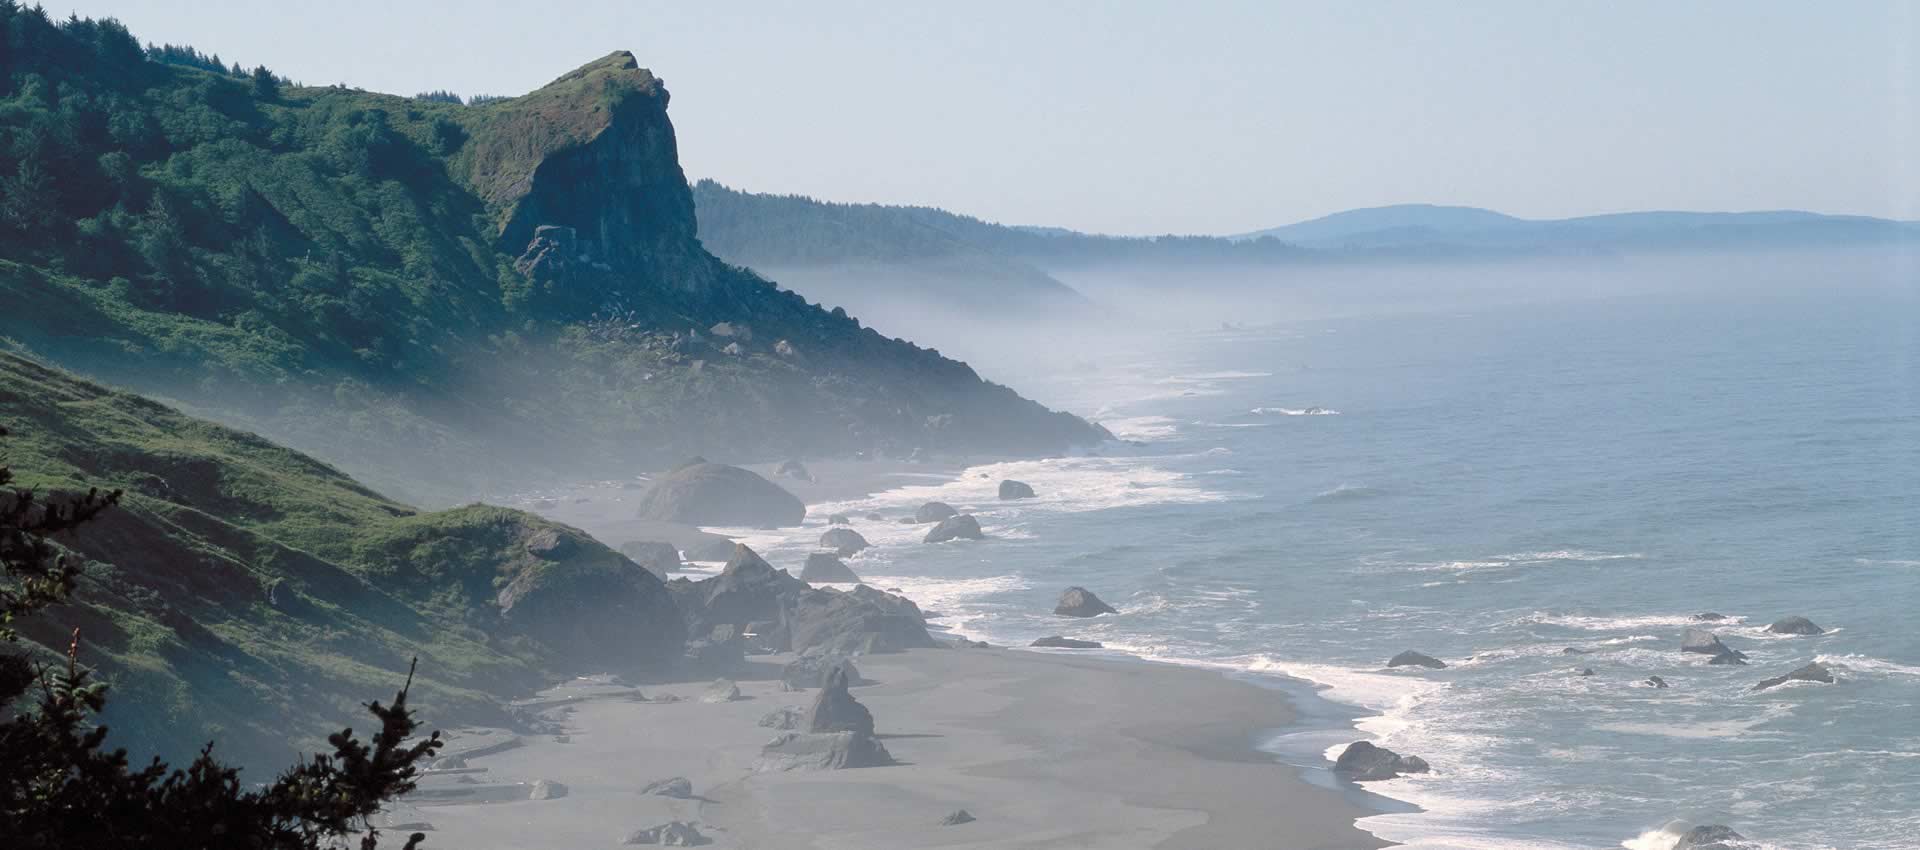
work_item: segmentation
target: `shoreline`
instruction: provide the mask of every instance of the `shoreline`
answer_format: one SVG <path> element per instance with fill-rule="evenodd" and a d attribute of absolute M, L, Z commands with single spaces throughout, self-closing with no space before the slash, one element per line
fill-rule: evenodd
<path fill-rule="evenodd" d="M 1172 681 L 1194 681 L 1188 676 L 1201 676 L 1255 688 L 1280 705 L 1272 719 L 1206 743 L 1187 740 L 1189 755 L 1214 761 L 1269 765 L 1287 772 L 1294 783 L 1332 795 L 1347 809 L 1345 820 L 1357 842 L 1338 846 L 1373 847 L 1392 844 L 1367 832 L 1358 822 L 1374 815 L 1420 811 L 1412 804 L 1372 792 L 1334 776 L 1325 753 L 1328 747 L 1368 737 L 1355 723 L 1368 715 L 1365 707 L 1340 703 L 1321 695 L 1321 684 L 1276 673 L 1235 670 L 1207 664 L 1142 656 L 1114 648 L 1091 653 L 1020 652 L 1016 654 L 1102 665 L 1143 665 L 1150 669 L 1179 671 Z M 812 511 L 822 504 L 855 501 L 910 487 L 938 486 L 959 481 L 973 469 L 1002 460 L 994 457 L 938 463 L 859 460 L 824 460 L 808 463 L 815 481 L 798 481 L 776 475 L 777 464 L 751 464 L 746 467 L 794 493 Z M 598 482 L 545 495 L 553 502 L 544 512 L 556 520 L 579 526 L 612 545 L 647 534 L 672 541 L 683 548 L 708 537 L 729 537 L 693 528 L 630 519 L 623 515 L 642 492 L 616 482 Z M 936 620 L 928 625 L 936 634 L 961 635 L 962 630 L 945 627 Z M 698 566 L 686 574 L 699 578 L 708 571 Z M 1204 714 L 1193 722 L 1205 724 Z"/>
<path fill-rule="evenodd" d="M 651 700 L 672 693 L 678 702 L 637 702 L 620 689 L 578 679 L 543 693 L 543 699 L 579 698 L 541 711 L 564 726 L 562 736 L 519 736 L 520 744 L 468 760 L 483 773 L 431 774 L 404 810 L 388 814 L 388 824 L 430 822 L 429 845 L 498 848 L 615 845 L 630 832 L 675 820 L 692 821 L 719 847 L 759 848 L 1064 847 L 1230 848 L 1280 845 L 1305 850 L 1390 846 L 1355 825 L 1372 811 L 1361 792 L 1306 780 L 1296 766 L 1263 754 L 1257 743 L 1275 729 L 1293 729 L 1300 717 L 1286 693 L 1210 671 L 1137 659 L 994 648 L 917 650 L 855 659 L 865 680 L 852 694 L 873 712 L 879 737 L 898 765 L 808 773 L 754 773 L 751 763 L 773 732 L 757 720 L 777 707 L 809 705 L 815 691 L 786 692 L 778 680 L 779 656 L 756 656 L 738 682 L 743 699 L 716 703 L 699 701 L 707 681 L 684 681 L 640 686 Z M 695 797 L 679 800 L 640 794 L 643 785 L 673 776 L 689 778 Z M 565 797 L 528 801 L 525 790 L 537 779 L 565 785 Z M 450 752 L 499 741 L 456 731 Z M 959 826 L 941 826 L 941 817 L 963 808 L 979 820 Z M 452 793 L 494 803 L 430 797 Z"/>

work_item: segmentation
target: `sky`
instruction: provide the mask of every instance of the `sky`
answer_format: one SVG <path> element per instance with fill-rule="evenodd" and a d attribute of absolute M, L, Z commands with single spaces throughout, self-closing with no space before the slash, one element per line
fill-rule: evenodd
<path fill-rule="evenodd" d="M 1920 0 L 1913 2 L 1329 2 L 1012 2 L 918 3 L 817 0 L 813 2 L 404 2 L 263 3 L 258 0 L 99 0 L 45 3 L 50 12 L 121 18 L 142 41 L 182 43 L 311 84 L 337 83 L 384 92 L 523 93 L 610 51 L 628 49 L 667 83 L 685 172 L 751 191 L 802 194 L 837 201 L 929 204 L 995 221 L 1124 234 L 1248 232 L 1347 209 L 1398 203 L 1468 204 L 1533 218 L 1648 209 L 1797 209 L 1918 219 L 1920 208 Z"/>

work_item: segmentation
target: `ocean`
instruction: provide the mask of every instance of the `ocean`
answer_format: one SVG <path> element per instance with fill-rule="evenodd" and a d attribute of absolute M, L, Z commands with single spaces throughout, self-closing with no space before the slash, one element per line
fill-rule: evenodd
<path fill-rule="evenodd" d="M 1079 456 L 978 466 L 954 481 L 814 508 L 804 529 L 746 535 L 777 564 L 798 562 L 834 511 L 898 515 L 935 498 L 979 515 L 988 541 L 921 545 L 922 526 L 857 523 L 875 546 L 849 562 L 872 585 L 901 588 L 960 635 L 1016 646 L 1050 633 L 1100 640 L 1110 650 L 1256 677 L 1289 676 L 1354 709 L 1358 728 L 1289 733 L 1261 743 L 1282 759 L 1324 767 L 1341 744 L 1364 737 L 1434 764 L 1433 774 L 1369 784 L 1370 791 L 1420 807 L 1364 819 L 1364 829 L 1415 848 L 1669 848 L 1671 823 L 1726 823 L 1773 848 L 1920 848 L 1920 439 L 1920 303 L 1870 288 L 1847 291 L 1658 293 L 1352 317 L 1174 334 L 1075 374 L 1031 377 L 1047 400 L 1096 417 L 1125 440 Z M 1750 657 L 1750 666 L 1713 666 L 1677 651 L 1684 628 L 1704 626 Z M 1079 622 L 1050 614 L 1067 585 L 1091 588 L 1121 613 Z M 1824 660 L 1840 681 L 1752 692 L 1756 681 Z M 1768 635 L 1763 627 L 1786 615 L 1805 615 L 1828 630 L 1815 638 Z M 1387 658 L 1409 648 L 1446 660 L 1447 670 L 1386 669 Z M 994 494 L 1003 477 L 1030 482 L 1038 498 L 1003 504 Z"/>

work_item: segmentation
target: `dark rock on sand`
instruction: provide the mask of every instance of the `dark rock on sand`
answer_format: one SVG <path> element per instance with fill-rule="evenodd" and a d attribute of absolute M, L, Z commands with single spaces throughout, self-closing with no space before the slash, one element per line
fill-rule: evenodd
<path fill-rule="evenodd" d="M 776 470 L 776 475 L 783 477 L 809 482 L 814 482 L 814 477 L 804 464 L 796 459 L 789 459 L 780 464 Z"/>
<path fill-rule="evenodd" d="M 1349 745 L 1337 759 L 1334 768 L 1336 773 L 1353 781 L 1374 781 L 1390 779 L 1405 773 L 1425 773 L 1431 769 L 1424 760 L 1417 757 L 1405 757 L 1366 741 L 1358 741 Z"/>
<path fill-rule="evenodd" d="M 810 583 L 858 583 L 860 579 L 840 558 L 831 553 L 817 552 L 809 554 L 801 572 L 800 580 Z"/>
<path fill-rule="evenodd" d="M 1433 669 L 1443 669 L 1447 667 L 1445 663 L 1432 657 L 1416 651 L 1409 650 L 1392 657 L 1386 665 L 1390 668 L 1405 666 L 1418 666 Z"/>
<path fill-rule="evenodd" d="M 828 670 L 823 683 L 800 728 L 815 733 L 850 731 L 872 736 L 874 729 L 874 722 L 870 711 L 853 698 L 849 690 L 850 683 L 845 668 L 835 667 Z"/>
<path fill-rule="evenodd" d="M 561 798 L 567 796 L 568 792 L 567 786 L 558 782 L 542 779 L 533 783 L 530 789 L 529 800 L 545 800 Z"/>
<path fill-rule="evenodd" d="M 756 772 L 777 772 L 838 769 L 885 766 L 893 764 L 893 759 L 880 742 L 871 736 L 851 731 L 824 733 L 786 732 L 765 745 L 755 766 Z"/>
<path fill-rule="evenodd" d="M 1795 681 L 1813 682 L 1831 684 L 1836 681 L 1830 669 L 1823 663 L 1816 661 L 1783 675 L 1767 678 L 1756 684 L 1751 691 L 1762 691 Z"/>
<path fill-rule="evenodd" d="M 1001 481 L 998 488 L 998 498 L 1003 501 L 1032 498 L 1036 495 L 1031 486 L 1023 482 L 1009 479 Z"/>
<path fill-rule="evenodd" d="M 934 501 L 923 504 L 916 510 L 913 521 L 917 523 L 935 523 L 956 516 L 959 512 L 950 505 L 943 502 Z"/>
<path fill-rule="evenodd" d="M 789 646 L 793 651 L 804 652 L 816 646 L 845 654 L 895 652 L 915 648 L 933 648 L 938 645 L 927 632 L 924 619 L 910 600 L 862 585 L 851 590 L 815 589 L 797 594 L 791 601 L 786 620 Z"/>
<path fill-rule="evenodd" d="M 1748 845 L 1744 836 L 1723 825 L 1704 825 L 1693 828 L 1683 835 L 1674 846 L 1674 850 L 1740 850 Z"/>
<path fill-rule="evenodd" d="M 1098 642 L 1067 638 L 1060 636 L 1049 636 L 1034 640 L 1030 646 L 1037 647 L 1077 649 L 1091 649 L 1102 648 L 1102 644 Z"/>
<path fill-rule="evenodd" d="M 1055 615 L 1078 617 L 1092 617 L 1102 614 L 1113 614 L 1118 612 L 1090 591 L 1078 586 L 1073 586 L 1066 589 L 1061 596 L 1054 610 Z"/>
<path fill-rule="evenodd" d="M 641 791 L 643 795 L 661 796 L 680 799 L 690 798 L 693 794 L 691 781 L 684 777 L 672 777 L 672 778 L 655 781 L 643 787 Z"/>
<path fill-rule="evenodd" d="M 641 518 L 701 525 L 776 527 L 799 525 L 805 516 L 805 507 L 799 499 L 765 478 L 743 468 L 711 463 L 694 463 L 677 469 L 657 482 L 641 499 L 639 514 Z"/>
<path fill-rule="evenodd" d="M 1825 630 L 1808 619 L 1801 616 L 1790 616 L 1779 620 L 1769 625 L 1765 631 L 1775 634 L 1810 636 L 1823 634 Z"/>
<path fill-rule="evenodd" d="M 845 656 L 824 651 L 817 647 L 803 653 L 783 666 L 781 680 L 792 689 L 801 690 L 821 687 L 829 673 L 837 669 L 844 671 L 849 685 L 859 685 L 865 683 L 851 659 Z"/>
<path fill-rule="evenodd" d="M 1705 654 L 1710 656 L 1709 664 L 1723 664 L 1746 665 L 1745 654 L 1726 646 L 1716 635 L 1703 630 L 1687 629 L 1683 634 L 1681 649 L 1683 653 Z"/>
<path fill-rule="evenodd" d="M 848 515 L 836 513 L 829 516 L 829 525 L 845 525 L 850 524 L 851 520 Z"/>
<path fill-rule="evenodd" d="M 705 703 L 722 703 L 737 700 L 742 697 L 738 687 L 733 681 L 725 679 L 715 679 L 699 697 L 699 701 Z"/>
<path fill-rule="evenodd" d="M 678 571 L 684 566 L 679 551 L 670 543 L 659 541 L 630 541 L 621 545 L 619 551 L 631 560 L 652 572 L 663 577 L 667 574 Z"/>
<path fill-rule="evenodd" d="M 1669 687 L 1669 684 L 1661 677 L 1657 675 L 1647 677 L 1645 684 L 1656 689 L 1664 689 Z"/>
<path fill-rule="evenodd" d="M 940 521 L 922 540 L 926 543 L 938 543 L 956 539 L 965 539 L 978 540 L 983 538 L 981 527 L 973 515 L 958 515 Z"/>
<path fill-rule="evenodd" d="M 701 846 L 712 843 L 691 824 L 679 821 L 674 821 L 667 823 L 636 831 L 628 835 L 622 843 L 626 845 L 690 846 Z"/>
<path fill-rule="evenodd" d="M 870 547 L 870 543 L 861 534 L 850 528 L 832 528 L 822 534 L 819 543 L 822 547 L 834 550 L 840 557 L 848 557 Z"/>
<path fill-rule="evenodd" d="M 693 634 L 708 634 L 716 625 L 734 625 L 744 632 L 748 624 L 764 622 L 784 624 L 789 599 L 807 591 L 807 585 L 782 570 L 776 570 L 749 547 L 736 543 L 727 564 L 719 575 L 696 582 L 673 584 L 674 599 Z M 784 648 L 787 642 L 783 630 L 776 625 L 776 634 L 763 636 L 774 646 Z"/>
<path fill-rule="evenodd" d="M 955 826 L 973 822 L 977 819 L 964 809 L 959 809 L 944 817 L 941 822 L 941 826 Z"/>
<path fill-rule="evenodd" d="M 768 713 L 760 718 L 757 725 L 783 731 L 799 729 L 804 720 L 806 711 L 796 706 L 783 706 Z"/>

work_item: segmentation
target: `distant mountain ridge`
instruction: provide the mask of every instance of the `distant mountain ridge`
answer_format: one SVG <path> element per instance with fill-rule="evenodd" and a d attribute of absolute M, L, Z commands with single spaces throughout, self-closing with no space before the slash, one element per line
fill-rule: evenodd
<path fill-rule="evenodd" d="M 1398 246 L 1446 244 L 1481 247 L 1582 247 L 1618 250 L 1840 244 L 1920 239 L 1920 224 L 1864 216 L 1832 215 L 1793 210 L 1734 212 L 1640 211 L 1551 219 L 1525 219 L 1482 208 L 1425 204 L 1405 204 L 1343 211 L 1305 221 L 1228 237 L 1236 241 L 1272 238 L 1320 250 L 1369 249 Z"/>

